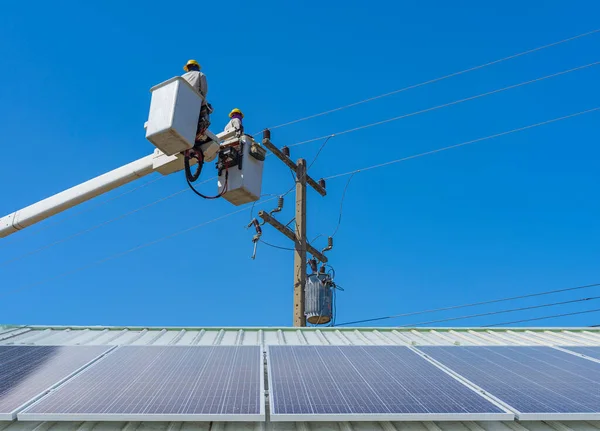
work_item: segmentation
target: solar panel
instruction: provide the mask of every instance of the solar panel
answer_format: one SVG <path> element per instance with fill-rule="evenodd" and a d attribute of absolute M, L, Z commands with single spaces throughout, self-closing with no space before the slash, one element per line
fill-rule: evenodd
<path fill-rule="evenodd" d="M 121 346 L 103 359 L 18 415 L 18 420 L 129 421 L 213 421 L 217 420 L 238 421 L 264 421 L 264 387 L 262 354 L 260 346 Z"/>
<path fill-rule="evenodd" d="M 600 360 L 600 346 L 560 346 L 563 348 L 576 353 L 582 354 L 588 357 L 595 359 Z"/>
<path fill-rule="evenodd" d="M 41 396 L 46 392 L 110 349 L 106 346 L 29 346 L 1 345 L 0 350 L 0 420 L 14 420 L 18 410 Z"/>
<path fill-rule="evenodd" d="M 512 420 L 515 416 L 475 392 L 410 349 L 402 346 L 268 346 L 270 412 L 272 421 L 365 421 L 390 420 L 397 421 L 440 420 Z"/>
<path fill-rule="evenodd" d="M 457 346 L 431 347 L 418 347 L 423 352 L 511 407 L 521 420 L 600 420 L 600 364 L 549 347 L 469 346 Z"/>

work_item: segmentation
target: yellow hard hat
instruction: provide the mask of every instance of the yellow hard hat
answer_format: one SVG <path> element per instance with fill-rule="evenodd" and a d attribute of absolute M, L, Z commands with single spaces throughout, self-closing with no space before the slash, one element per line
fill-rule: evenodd
<path fill-rule="evenodd" d="M 239 108 L 234 108 L 229 114 L 229 118 L 232 118 L 233 114 L 240 114 L 243 119 L 244 116 L 242 112 Z"/>
<path fill-rule="evenodd" d="M 196 60 L 192 59 L 190 59 L 183 68 L 184 70 L 184 71 L 188 72 L 189 70 L 189 66 L 192 65 L 196 65 L 200 70 L 200 66 L 199 64 Z"/>

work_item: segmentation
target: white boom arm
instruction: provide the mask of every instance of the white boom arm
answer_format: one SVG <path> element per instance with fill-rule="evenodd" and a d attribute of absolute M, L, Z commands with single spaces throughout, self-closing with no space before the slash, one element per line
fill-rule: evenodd
<path fill-rule="evenodd" d="M 1 218 L 0 219 L 0 238 L 6 237 L 16 232 L 91 199 L 156 171 L 164 175 L 183 170 L 183 157 L 179 154 L 167 156 L 157 149 L 154 153 L 75 186 Z M 217 135 L 207 132 L 215 142 L 219 142 L 230 137 L 233 133 L 221 133 Z"/>

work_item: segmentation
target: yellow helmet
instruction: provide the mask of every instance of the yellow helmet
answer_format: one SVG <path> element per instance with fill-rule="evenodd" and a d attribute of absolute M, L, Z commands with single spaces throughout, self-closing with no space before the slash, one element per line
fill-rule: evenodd
<path fill-rule="evenodd" d="M 243 119 L 244 116 L 242 112 L 239 108 L 234 108 L 229 114 L 229 118 L 232 118 L 233 114 L 240 114 Z"/>
<path fill-rule="evenodd" d="M 189 67 L 190 65 L 194 65 L 198 66 L 198 69 L 200 69 L 200 65 L 199 64 L 196 60 L 190 59 L 183 68 L 184 70 L 184 71 L 188 72 L 189 71 Z"/>

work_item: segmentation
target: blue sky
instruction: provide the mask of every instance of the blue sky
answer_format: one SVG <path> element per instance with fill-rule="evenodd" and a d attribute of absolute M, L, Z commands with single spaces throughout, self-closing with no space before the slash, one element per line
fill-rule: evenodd
<path fill-rule="evenodd" d="M 150 153 L 154 147 L 143 137 L 152 86 L 180 73 L 188 58 L 198 59 L 209 80 L 214 130 L 224 126 L 231 107 L 244 110 L 246 130 L 253 132 L 494 60 L 596 29 L 600 5 L 592 1 L 501 2 L 304 2 L 201 2 L 193 12 L 188 5 L 164 2 L 64 2 L 7 2 L 0 17 L 0 110 L 3 156 L 0 162 L 0 213 L 4 215 Z M 344 291 L 338 295 L 337 323 L 595 283 L 600 283 L 599 117 L 599 112 L 356 175 L 347 190 L 342 221 L 330 258 Z M 60 240 L 187 188 L 181 172 L 104 204 L 97 204 L 159 177 L 158 173 L 0 241 L 1 322 L 15 324 L 220 326 L 291 325 L 292 318 L 293 253 L 259 245 L 257 260 L 250 260 L 252 231 L 246 230 L 249 210 L 96 265 L 88 265 L 237 210 L 225 201 L 204 201 L 189 191 L 64 242 Z M 600 106 L 597 66 L 461 104 L 332 138 L 310 170 L 314 177 L 329 176 Z M 463 75 L 273 131 L 272 142 L 282 146 L 372 123 L 598 61 L 600 33 Z M 308 192 L 309 236 L 325 235 L 314 244 L 321 249 L 337 224 L 341 195 L 348 177 L 329 181 L 327 198 Z M 389 326 L 599 296 L 600 287 L 512 302 L 377 322 Z M 476 326 L 600 308 L 600 299 L 580 303 L 456 321 L 452 325 Z M 265 164 L 264 194 L 283 193 L 293 182 L 284 165 L 270 157 Z M 534 322 L 530 325 L 600 325 L 600 312 Z M 312 160 L 322 141 L 292 148 L 292 156 Z M 271 228 L 265 228 L 264 240 L 287 247 L 291 244 Z M 286 222 L 294 216 L 291 194 L 279 219 Z M 60 242 L 35 254 L 21 257 L 54 242 Z M 206 166 L 203 179 L 213 175 L 213 166 Z M 205 184 L 202 190 L 212 193 L 216 185 Z M 256 209 L 273 209 L 273 201 Z"/>

